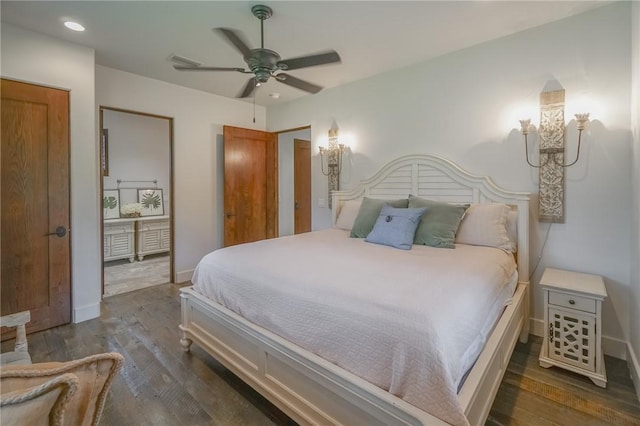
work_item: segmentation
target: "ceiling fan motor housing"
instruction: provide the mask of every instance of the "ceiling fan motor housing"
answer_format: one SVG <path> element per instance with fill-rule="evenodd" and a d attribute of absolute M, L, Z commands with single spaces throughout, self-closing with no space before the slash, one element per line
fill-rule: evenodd
<path fill-rule="evenodd" d="M 244 58 L 250 69 L 255 75 L 258 82 L 264 83 L 268 81 L 272 73 L 279 70 L 277 63 L 282 58 L 276 52 L 268 49 L 252 49 L 250 55 Z"/>

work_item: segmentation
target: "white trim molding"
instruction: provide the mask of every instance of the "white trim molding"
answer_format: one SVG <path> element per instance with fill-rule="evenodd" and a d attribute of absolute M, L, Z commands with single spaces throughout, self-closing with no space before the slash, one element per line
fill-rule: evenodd
<path fill-rule="evenodd" d="M 630 372 L 630 376 L 634 385 L 636 392 L 637 397 L 640 402 L 640 364 L 638 356 L 634 351 L 632 346 L 630 342 L 627 342 L 627 364 Z"/>
<path fill-rule="evenodd" d="M 175 277 L 174 283 L 177 283 L 175 284 L 191 281 L 192 277 L 193 277 L 194 269 L 189 270 L 176 272 Z"/>
<path fill-rule="evenodd" d="M 100 317 L 100 303 L 95 303 L 93 304 L 87 305 L 73 309 L 73 323 L 78 323 L 86 321 L 92 319 Z"/>

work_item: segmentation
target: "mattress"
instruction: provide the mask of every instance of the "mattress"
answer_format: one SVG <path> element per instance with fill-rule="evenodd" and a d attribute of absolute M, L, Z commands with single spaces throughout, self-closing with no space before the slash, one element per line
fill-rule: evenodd
<path fill-rule="evenodd" d="M 512 255 L 499 249 L 458 244 L 454 250 L 415 245 L 408 252 L 348 237 L 348 231 L 328 229 L 319 231 L 224 248 L 206 255 L 197 266 L 192 280 L 195 290 L 258 325 L 267 329 L 451 424 L 468 424 L 457 397 L 457 390 L 467 370 L 473 365 L 497 319 L 512 296 L 517 282 L 516 265 Z"/>

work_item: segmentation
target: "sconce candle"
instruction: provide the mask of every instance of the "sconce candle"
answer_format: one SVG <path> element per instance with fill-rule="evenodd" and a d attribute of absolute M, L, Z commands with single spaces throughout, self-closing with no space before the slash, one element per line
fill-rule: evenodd
<path fill-rule="evenodd" d="M 589 113 L 583 113 L 581 114 L 575 114 L 576 119 L 577 123 L 577 129 L 578 131 L 582 131 L 585 127 L 585 123 L 589 120 Z"/>
<path fill-rule="evenodd" d="M 530 131 L 531 124 L 531 120 L 529 119 L 525 119 L 527 120 L 519 120 L 521 125 L 521 131 L 523 135 L 528 135 Z"/>

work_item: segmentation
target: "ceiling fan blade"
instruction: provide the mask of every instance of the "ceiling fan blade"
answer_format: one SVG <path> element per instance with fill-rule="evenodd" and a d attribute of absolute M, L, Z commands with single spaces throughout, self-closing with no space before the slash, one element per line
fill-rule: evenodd
<path fill-rule="evenodd" d="M 295 58 L 287 59 L 279 61 L 276 65 L 283 70 L 291 70 L 325 64 L 338 62 L 342 61 L 338 53 L 332 50 L 330 51 L 318 54 Z"/>
<path fill-rule="evenodd" d="M 255 89 L 256 85 L 256 77 L 249 79 L 242 91 L 237 97 L 238 98 L 245 98 L 250 96 Z"/>
<path fill-rule="evenodd" d="M 235 46 L 238 51 L 240 51 L 243 57 L 249 56 L 252 50 L 248 47 L 246 42 L 244 41 L 239 33 L 231 29 L 225 28 L 214 28 L 214 31 L 217 31 L 226 37 L 228 41 Z"/>
<path fill-rule="evenodd" d="M 245 72 L 244 68 L 228 67 L 221 67 L 199 66 L 188 66 L 174 65 L 174 69 L 181 71 L 230 71 Z"/>
<path fill-rule="evenodd" d="M 275 76 L 276 80 L 287 85 L 297 88 L 310 93 L 317 93 L 322 90 L 322 87 L 303 80 L 297 78 L 285 73 L 280 73 Z"/>

